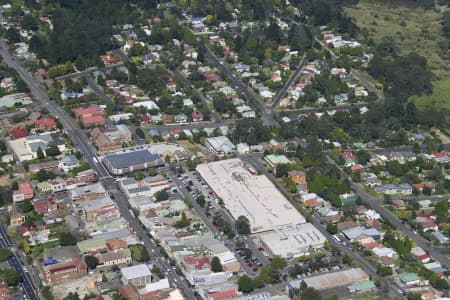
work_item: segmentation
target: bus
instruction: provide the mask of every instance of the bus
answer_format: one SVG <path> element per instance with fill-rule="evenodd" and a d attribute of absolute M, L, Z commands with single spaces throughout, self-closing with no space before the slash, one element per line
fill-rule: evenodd
<path fill-rule="evenodd" d="M 342 241 L 338 236 L 336 233 L 334 236 L 333 234 L 333 238 L 339 243 L 343 242 Z"/>

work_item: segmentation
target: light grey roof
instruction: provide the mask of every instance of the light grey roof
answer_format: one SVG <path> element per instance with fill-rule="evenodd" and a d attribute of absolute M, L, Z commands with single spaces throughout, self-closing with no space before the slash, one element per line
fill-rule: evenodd
<path fill-rule="evenodd" d="M 152 162 L 160 158 L 159 155 L 150 153 L 148 150 L 139 150 L 135 151 L 122 153 L 118 153 L 112 154 L 105 156 L 104 160 L 108 161 L 112 166 L 113 168 L 120 169 L 127 168 L 131 166 L 134 166 Z"/>

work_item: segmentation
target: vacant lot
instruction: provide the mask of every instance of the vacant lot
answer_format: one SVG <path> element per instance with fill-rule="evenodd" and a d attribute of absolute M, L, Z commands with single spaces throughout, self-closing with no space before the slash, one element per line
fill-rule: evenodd
<path fill-rule="evenodd" d="M 369 36 L 377 43 L 381 41 L 384 37 L 392 37 L 396 43 L 401 54 L 405 54 L 414 51 L 425 57 L 428 61 L 430 68 L 436 76 L 434 83 L 434 91 L 432 95 L 417 97 L 413 99 L 416 103 L 419 109 L 434 108 L 439 110 L 443 109 L 450 110 L 450 55 L 447 51 L 443 51 L 440 46 L 444 39 L 442 33 L 442 28 L 441 23 L 442 13 L 435 10 L 424 10 L 420 8 L 416 8 L 412 9 L 404 6 L 396 6 L 375 1 L 361 0 L 358 5 L 345 8 L 347 15 L 351 17 L 361 30 L 367 32 Z"/>

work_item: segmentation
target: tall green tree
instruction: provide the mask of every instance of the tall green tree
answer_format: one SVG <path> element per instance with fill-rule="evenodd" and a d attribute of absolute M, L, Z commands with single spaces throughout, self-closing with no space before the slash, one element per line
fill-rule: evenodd
<path fill-rule="evenodd" d="M 223 271 L 223 267 L 222 266 L 219 258 L 215 256 L 214 256 L 211 261 L 211 271 L 216 273 L 217 272 L 221 272 Z"/>

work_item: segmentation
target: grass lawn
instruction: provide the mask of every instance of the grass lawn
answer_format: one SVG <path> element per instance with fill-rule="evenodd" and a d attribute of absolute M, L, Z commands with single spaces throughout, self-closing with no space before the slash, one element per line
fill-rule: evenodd
<path fill-rule="evenodd" d="M 418 109 L 422 109 L 435 108 L 438 110 L 446 110 L 450 114 L 450 77 L 444 79 L 438 80 L 433 82 L 433 93 L 430 95 L 414 96 L 413 99 L 415 102 Z"/>
<path fill-rule="evenodd" d="M 442 13 L 436 10 L 426 10 L 419 8 L 410 8 L 403 6 L 398 6 L 374 0 L 360 0 L 358 4 L 354 6 L 346 7 L 345 11 L 353 20 L 362 31 L 366 31 L 373 40 L 378 43 L 385 37 L 392 37 L 397 44 L 401 54 L 406 54 L 413 51 L 418 53 L 427 59 L 430 69 L 436 77 L 433 81 L 434 90 L 431 95 L 416 96 L 411 99 L 415 102 L 419 110 L 431 109 L 440 110 L 445 110 L 450 116 L 450 52 L 441 50 L 440 45 L 444 40 L 441 23 Z"/>
<path fill-rule="evenodd" d="M 433 72 L 440 78 L 450 77 L 450 68 L 446 62 L 450 58 L 449 55 L 440 49 L 439 45 L 443 41 L 441 21 L 442 13 L 432 10 L 426 10 L 419 8 L 412 9 L 402 6 L 397 6 L 379 2 L 377 1 L 361 0 L 357 5 L 345 8 L 346 12 L 362 30 L 367 30 L 371 38 L 377 43 L 384 37 L 392 37 L 399 47 L 401 53 L 404 54 L 414 51 L 426 57 Z"/>

